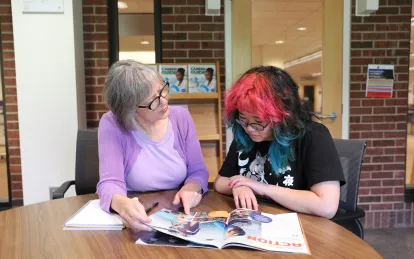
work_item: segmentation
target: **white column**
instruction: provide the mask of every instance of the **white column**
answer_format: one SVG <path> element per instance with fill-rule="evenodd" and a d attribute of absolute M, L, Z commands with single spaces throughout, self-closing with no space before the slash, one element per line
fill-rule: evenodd
<path fill-rule="evenodd" d="M 21 159 L 24 205 L 49 200 L 49 188 L 58 186 L 65 181 L 74 179 L 76 135 L 78 128 L 86 128 L 85 95 L 82 11 L 82 1 L 74 0 L 64 0 L 64 14 L 56 14 L 44 13 L 32 14 L 22 13 L 24 1 L 13 1 L 12 9 L 16 73 Z"/>

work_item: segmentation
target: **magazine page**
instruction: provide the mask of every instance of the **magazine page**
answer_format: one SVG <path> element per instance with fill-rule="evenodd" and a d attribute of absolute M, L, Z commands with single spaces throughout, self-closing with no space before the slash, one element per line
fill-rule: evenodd
<path fill-rule="evenodd" d="M 275 215 L 260 212 L 246 209 L 238 209 L 231 212 L 227 223 L 226 236 L 223 247 L 235 245 L 246 246 L 261 250 L 279 252 L 302 253 L 310 254 L 302 228 L 298 217 L 296 213 L 287 213 Z"/>
<path fill-rule="evenodd" d="M 157 231 L 151 232 L 143 231 L 136 242 L 136 244 L 141 245 L 165 246 L 180 247 L 187 247 L 191 248 L 194 247 L 201 247 L 216 248 L 214 247 L 210 247 L 206 245 L 198 244 L 187 241 L 177 237 L 173 236 Z"/>
<path fill-rule="evenodd" d="M 189 74 L 189 93 L 213 93 L 217 92 L 216 72 L 216 68 L 215 64 L 208 65 L 206 64 L 188 64 Z"/>
<path fill-rule="evenodd" d="M 221 247 L 224 239 L 226 227 L 225 226 L 225 219 L 220 218 L 218 219 L 209 217 L 207 213 L 203 212 L 192 213 L 191 215 L 187 215 L 184 213 L 174 210 L 167 209 L 163 209 L 151 215 L 152 222 L 147 225 L 158 231 L 192 242 L 200 244 L 213 246 L 217 247 Z"/>
<path fill-rule="evenodd" d="M 168 82 L 170 87 L 169 93 L 171 94 L 184 93 L 188 92 L 187 85 L 187 80 L 188 82 L 187 75 L 187 65 L 170 65 L 163 64 L 159 65 L 159 72 L 165 82 Z"/>

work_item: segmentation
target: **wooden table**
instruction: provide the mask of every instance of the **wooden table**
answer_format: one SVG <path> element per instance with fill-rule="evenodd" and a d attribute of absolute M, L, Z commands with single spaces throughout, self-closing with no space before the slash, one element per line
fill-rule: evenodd
<path fill-rule="evenodd" d="M 326 219 L 307 215 L 300 216 L 312 255 L 269 253 L 250 250 L 245 250 L 229 248 L 221 250 L 198 248 L 186 248 L 141 246 L 134 244 L 139 235 L 127 229 L 122 231 L 62 231 L 62 225 L 66 220 L 89 200 L 97 198 L 95 194 L 87 195 L 55 200 L 9 210 L 0 213 L 0 258 L 138 258 L 227 258 L 231 259 L 242 258 L 347 258 L 381 258 L 376 251 L 365 242 L 340 226 Z M 230 211 L 234 209 L 234 205 L 232 197 L 225 196 L 211 191 L 203 197 L 201 204 L 193 210 L 198 211 L 225 210 Z M 176 191 L 167 191 L 154 193 L 140 194 L 140 200 L 145 206 L 149 206 L 152 202 L 159 201 L 160 203 L 153 212 L 165 207 L 170 207 Z M 259 203 L 261 211 L 275 214 L 287 211 L 266 203 Z"/>

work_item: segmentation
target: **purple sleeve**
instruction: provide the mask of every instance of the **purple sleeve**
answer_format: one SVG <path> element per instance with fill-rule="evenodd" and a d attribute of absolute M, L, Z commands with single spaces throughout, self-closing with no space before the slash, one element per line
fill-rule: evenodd
<path fill-rule="evenodd" d="M 209 174 L 206 167 L 201 150 L 200 142 L 199 142 L 196 131 L 194 123 L 188 111 L 187 112 L 186 121 L 188 129 L 186 139 L 186 143 L 185 150 L 187 158 L 187 177 L 185 181 L 185 184 L 189 182 L 196 182 L 200 184 L 203 190 L 203 193 L 206 193 L 208 190 L 208 182 Z"/>
<path fill-rule="evenodd" d="M 103 210 L 110 212 L 110 209 L 112 198 L 115 194 L 126 196 L 126 186 L 124 174 L 123 154 L 120 129 L 118 127 L 115 121 L 111 120 L 109 114 L 105 114 L 100 121 L 98 132 L 99 160 L 99 168 L 100 180 L 97 186 L 97 190 L 100 200 L 100 205 Z"/>

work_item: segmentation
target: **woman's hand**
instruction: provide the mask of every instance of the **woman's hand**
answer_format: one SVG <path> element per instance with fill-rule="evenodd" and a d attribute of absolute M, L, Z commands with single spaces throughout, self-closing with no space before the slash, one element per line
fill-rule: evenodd
<path fill-rule="evenodd" d="M 236 208 L 246 208 L 256 210 L 258 210 L 258 204 L 255 196 L 253 192 L 249 187 L 245 186 L 238 186 L 240 187 L 236 187 L 232 188 L 233 195 Z"/>
<path fill-rule="evenodd" d="M 184 208 L 184 212 L 187 214 L 190 214 L 190 208 L 192 208 L 198 205 L 201 200 L 202 196 L 200 192 L 202 189 L 200 185 L 198 183 L 194 182 L 190 182 L 186 184 L 185 184 L 176 194 L 172 204 L 177 205 L 181 202 Z"/>
<path fill-rule="evenodd" d="M 151 221 L 146 214 L 144 206 L 137 200 L 133 199 L 117 194 L 113 196 L 111 205 L 112 209 L 116 211 L 121 217 L 125 225 L 130 228 L 134 231 L 140 231 L 142 230 L 147 231 L 151 231 L 151 228 L 142 223 L 150 223 Z"/>
<path fill-rule="evenodd" d="M 261 183 L 252 179 L 239 175 L 238 175 L 230 178 L 230 180 L 228 184 L 230 188 L 236 188 L 234 187 L 244 186 L 248 187 L 256 193 L 256 194 L 261 195 L 266 195 L 267 184 Z"/>

